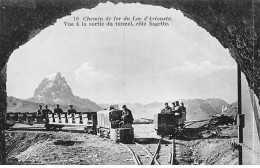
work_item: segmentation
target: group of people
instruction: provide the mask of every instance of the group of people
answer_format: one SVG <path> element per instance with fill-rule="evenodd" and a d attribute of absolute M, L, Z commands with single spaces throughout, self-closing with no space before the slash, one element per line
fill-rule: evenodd
<path fill-rule="evenodd" d="M 166 101 L 164 109 L 161 110 L 161 113 L 174 114 L 180 117 L 182 117 L 182 114 L 185 113 L 186 113 L 186 107 L 185 107 L 183 102 L 182 101 L 180 106 L 179 104 L 179 101 L 176 101 L 171 104 L 174 106 L 170 107 Z"/>
<path fill-rule="evenodd" d="M 131 110 L 128 109 L 126 105 L 123 105 L 122 108 L 123 109 L 122 120 L 124 124 L 132 124 L 134 119 L 133 120 L 133 116 Z M 47 114 L 51 114 L 53 113 L 48 107 L 48 105 L 45 105 L 45 109 L 42 109 L 42 105 L 39 105 L 39 110 L 37 112 L 38 115 L 42 115 L 44 118 L 48 118 L 47 115 Z M 59 114 L 63 113 L 63 111 L 59 106 L 59 104 L 57 104 L 55 109 L 54 110 L 54 114 Z M 68 106 L 70 107 L 67 111 L 67 112 L 70 116 L 70 114 L 75 114 L 77 112 L 73 107 L 73 105 Z M 114 108 L 112 105 L 109 109 L 109 110 L 113 110 Z"/>
<path fill-rule="evenodd" d="M 123 105 L 122 108 L 123 110 L 121 120 L 122 118 L 122 123 L 120 124 L 133 124 L 134 119 L 132 113 L 130 109 L 128 109 L 126 105 Z M 110 110 L 116 110 L 114 106 L 110 106 L 109 109 Z"/>
<path fill-rule="evenodd" d="M 53 113 L 48 107 L 48 105 L 45 105 L 45 109 L 42 109 L 42 105 L 39 105 L 39 110 L 37 112 L 38 115 L 43 115 L 41 116 L 48 117 L 45 115 L 49 114 L 52 114 Z M 54 110 L 54 114 L 59 114 L 63 113 L 63 111 L 60 107 L 59 104 L 57 104 L 55 109 Z M 75 114 L 77 112 L 73 107 L 73 105 L 69 105 L 68 114 Z"/>

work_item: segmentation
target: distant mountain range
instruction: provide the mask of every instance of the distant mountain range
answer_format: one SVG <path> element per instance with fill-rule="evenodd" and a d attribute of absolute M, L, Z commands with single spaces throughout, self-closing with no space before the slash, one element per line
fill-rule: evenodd
<path fill-rule="evenodd" d="M 98 111 L 102 109 L 108 108 L 111 104 L 100 104 L 98 105 L 94 102 L 88 99 L 79 97 L 74 95 L 70 87 L 67 83 L 64 77 L 61 76 L 61 73 L 55 73 L 44 78 L 37 88 L 35 90 L 34 95 L 31 99 L 24 100 L 13 97 L 8 97 L 7 100 L 8 107 L 7 110 L 9 112 L 28 112 L 37 111 L 40 105 L 49 105 L 50 109 L 53 110 L 56 104 L 60 104 L 61 108 L 65 111 L 67 111 L 69 105 L 72 103 L 77 111 Z M 214 98 L 216 99 L 208 99 L 204 100 L 200 99 L 187 99 L 189 100 L 180 99 L 179 102 L 183 102 L 187 109 L 187 120 L 200 120 L 209 118 L 213 115 L 220 114 L 222 113 L 222 106 L 227 106 L 226 114 L 231 114 L 235 113 L 237 105 L 236 102 L 230 105 L 223 100 Z M 123 104 L 126 104 L 133 113 L 134 119 L 138 119 L 143 118 L 152 119 L 154 114 L 159 113 L 164 106 L 164 102 L 153 102 L 145 105 L 138 103 L 132 103 L 128 102 L 126 103 L 118 103 L 119 107 L 122 107 Z M 169 105 L 171 106 L 172 101 L 168 101 Z"/>
<path fill-rule="evenodd" d="M 34 95 L 33 97 L 26 100 L 23 100 L 12 97 L 8 97 L 8 106 L 7 110 L 15 112 L 16 111 L 32 111 L 37 110 L 39 105 L 43 105 L 48 104 L 51 108 L 55 107 L 56 104 L 60 104 L 60 106 L 67 110 L 70 104 L 74 105 L 75 109 L 79 111 L 97 111 L 102 109 L 94 102 L 88 99 L 79 97 L 74 95 L 70 87 L 67 83 L 64 77 L 62 77 L 60 71 L 59 73 L 55 73 L 48 76 L 43 79 L 39 85 L 35 90 Z"/>
<path fill-rule="evenodd" d="M 223 113 L 222 112 L 222 106 L 228 106 L 229 104 L 223 100 L 214 98 L 216 99 L 208 99 L 204 100 L 200 99 L 187 99 L 189 100 L 180 99 L 179 102 L 183 102 L 187 110 L 187 120 L 198 120 L 207 119 L 214 115 Z M 119 107 L 122 107 L 123 104 L 126 104 L 129 109 L 131 109 L 132 112 L 135 119 L 143 118 L 152 119 L 154 114 L 159 113 L 164 107 L 164 103 L 166 102 L 154 102 L 147 104 L 143 105 L 139 103 L 132 103 L 129 102 L 125 103 L 118 103 Z M 100 107 L 105 108 L 109 107 L 110 104 L 99 104 Z M 168 101 L 169 105 L 172 106 L 171 101 Z"/>
<path fill-rule="evenodd" d="M 41 105 L 45 106 L 46 104 L 43 103 L 37 103 L 26 100 L 19 99 L 11 96 L 12 97 L 7 97 L 7 112 L 35 112 L 39 109 L 39 105 Z M 86 112 L 91 111 L 95 111 L 85 107 L 80 107 L 74 106 L 74 107 L 77 111 Z M 67 106 L 69 105 L 60 105 L 60 107 L 64 110 L 62 111 L 67 111 L 69 107 Z M 48 108 L 52 110 L 56 107 L 55 104 L 47 104 L 50 107 Z M 44 106 L 43 108 L 45 108 Z"/>

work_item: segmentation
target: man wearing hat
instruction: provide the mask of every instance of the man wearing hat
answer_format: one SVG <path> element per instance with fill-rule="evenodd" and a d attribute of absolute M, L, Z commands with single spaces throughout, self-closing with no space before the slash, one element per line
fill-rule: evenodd
<path fill-rule="evenodd" d="M 165 108 L 160 111 L 163 113 L 168 113 L 168 114 L 172 112 L 172 108 L 169 106 L 167 102 L 165 104 Z"/>
<path fill-rule="evenodd" d="M 186 113 L 186 107 L 185 107 L 183 102 L 181 102 L 181 106 L 180 106 L 182 113 Z"/>
<path fill-rule="evenodd" d="M 59 118 L 59 122 L 61 122 L 61 115 L 63 112 L 63 111 L 59 106 L 59 104 L 57 104 L 55 109 L 54 110 L 54 114 L 57 113 Z"/>
<path fill-rule="evenodd" d="M 175 114 L 176 117 L 177 115 L 180 119 L 182 116 L 182 112 L 181 108 L 179 104 L 179 101 L 175 101 L 175 110 L 173 111 Z"/>
<path fill-rule="evenodd" d="M 59 106 L 59 104 L 57 104 L 55 109 L 54 110 L 54 115 L 55 113 L 59 114 L 63 113 L 63 111 Z"/>
<path fill-rule="evenodd" d="M 172 111 L 176 110 L 175 109 L 175 105 L 176 107 L 175 102 L 172 102 L 173 108 L 172 106 Z"/>
<path fill-rule="evenodd" d="M 73 105 L 69 105 L 70 109 L 69 107 L 68 112 L 69 116 L 71 114 L 75 114 L 77 112 L 73 107 Z"/>
<path fill-rule="evenodd" d="M 109 110 L 115 110 L 114 106 L 112 105 L 110 105 Z"/>
<path fill-rule="evenodd" d="M 39 110 L 37 112 L 38 115 L 43 115 L 42 105 L 39 105 Z"/>
<path fill-rule="evenodd" d="M 125 106 L 127 105 L 123 105 L 122 107 L 123 111 L 122 119 L 124 124 L 133 124 L 133 119 L 134 121 L 132 114 L 131 110 L 130 110 Z"/>
<path fill-rule="evenodd" d="M 48 104 L 47 106 L 46 104 L 45 109 L 42 110 L 43 116 L 43 117 L 47 122 L 49 119 L 48 114 L 51 114 L 53 112 L 49 109 L 48 108 Z"/>
<path fill-rule="evenodd" d="M 183 124 L 186 120 L 186 107 L 185 107 L 183 102 L 181 102 L 180 110 L 181 112 L 181 121 Z"/>

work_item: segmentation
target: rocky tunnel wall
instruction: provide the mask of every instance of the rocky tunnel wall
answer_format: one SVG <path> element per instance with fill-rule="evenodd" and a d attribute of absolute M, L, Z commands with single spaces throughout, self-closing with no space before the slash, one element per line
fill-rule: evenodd
<path fill-rule="evenodd" d="M 84 8 L 89 9 L 93 8 L 99 4 L 109 1 L 115 4 L 120 3 L 139 3 L 149 5 L 161 6 L 168 9 L 173 8 L 181 11 L 184 15 L 197 23 L 207 31 L 221 43 L 224 48 L 228 48 L 231 55 L 240 66 L 242 71 L 245 75 L 251 87 L 259 99 L 260 83 L 260 59 L 259 55 L 260 49 L 259 41 L 260 21 L 260 3 L 254 0 L 97 0 L 13 0 L 0 0 L 0 68 L 1 72 L 0 77 L 0 130 L 2 128 L 4 117 L 6 110 L 6 64 L 12 52 L 28 41 L 43 29 L 55 23 L 57 19 L 67 15 L 78 9 Z M 0 146 L 0 150 L 4 151 L 3 137 Z M 0 163 L 3 163 L 3 151 L 0 155 Z"/>

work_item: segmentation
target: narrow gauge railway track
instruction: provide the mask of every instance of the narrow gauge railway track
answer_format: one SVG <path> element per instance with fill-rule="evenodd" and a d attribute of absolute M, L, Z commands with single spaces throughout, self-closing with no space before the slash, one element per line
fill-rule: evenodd
<path fill-rule="evenodd" d="M 176 163 L 176 158 L 175 160 L 176 154 L 176 146 L 175 139 L 173 139 L 170 141 L 165 141 L 165 139 L 161 138 L 158 143 L 159 148 L 158 150 L 156 149 L 155 153 L 156 157 L 154 158 L 158 158 L 158 161 L 165 165 L 175 165 Z"/>
<path fill-rule="evenodd" d="M 174 140 L 174 154 L 175 154 L 173 158 L 175 160 L 173 160 L 174 162 L 170 164 L 179 165 L 189 165 L 193 163 L 193 161 L 191 157 L 192 153 L 191 149 L 190 148 L 191 144 L 185 141 L 182 141 L 177 139 L 173 139 L 169 140 L 170 139 L 165 139 L 165 141 L 172 143 L 173 143 Z M 169 163 L 171 160 L 172 159 L 169 159 Z"/>
<path fill-rule="evenodd" d="M 152 160 L 154 156 L 152 155 L 150 151 L 148 151 L 143 145 L 133 142 L 135 143 L 129 144 L 127 144 L 119 143 L 123 146 L 129 151 L 133 158 L 136 165 L 147 165 L 154 164 L 154 163 L 159 165 L 159 163 L 155 158 L 155 160 L 152 164 L 151 161 Z"/>
<path fill-rule="evenodd" d="M 134 159 L 134 162 L 139 165 L 152 165 L 169 164 L 174 165 L 178 163 L 181 163 L 182 158 L 180 146 L 183 145 L 187 146 L 186 145 L 185 143 L 182 143 L 175 139 L 170 140 L 161 138 L 156 146 L 156 150 L 149 149 L 144 145 L 135 142 L 131 144 L 125 144 L 119 143 L 122 145 L 130 152 Z M 11 132 L 23 131 L 30 132 L 43 132 L 47 133 L 62 132 L 82 133 L 86 133 L 85 132 L 84 130 L 73 130 L 67 129 L 59 130 L 47 130 L 43 127 L 27 127 L 19 128 L 15 127 L 17 128 L 12 128 Z M 167 145 L 164 143 L 167 142 L 171 144 Z M 154 146 L 151 148 L 155 149 Z"/>
<path fill-rule="evenodd" d="M 155 165 L 160 165 L 160 163 L 157 159 L 157 157 L 160 157 L 160 153 L 161 145 L 163 141 L 163 138 L 161 138 L 158 143 L 156 147 L 155 153 L 153 154 L 144 146 L 140 144 L 135 142 L 131 144 L 125 144 L 119 143 L 122 145 L 130 152 L 134 160 L 135 164 L 140 165 L 152 165 L 157 164 Z M 168 154 L 168 156 L 171 156 L 168 159 L 168 163 L 172 164 L 171 165 L 175 164 L 175 143 L 174 139 L 173 139 L 170 147 L 167 146 Z"/>

